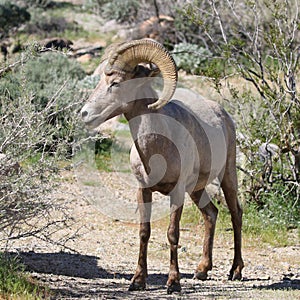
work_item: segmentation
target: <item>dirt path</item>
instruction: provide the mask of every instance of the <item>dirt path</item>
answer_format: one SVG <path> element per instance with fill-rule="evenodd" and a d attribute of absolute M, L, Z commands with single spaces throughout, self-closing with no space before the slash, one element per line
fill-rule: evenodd
<path fill-rule="evenodd" d="M 193 271 L 199 260 L 202 244 L 202 234 L 203 228 L 199 226 L 183 228 L 181 234 L 179 256 L 182 279 L 182 293 L 175 295 L 166 295 L 165 283 L 167 279 L 169 252 L 166 236 L 167 218 L 154 222 L 152 226 L 152 234 L 149 247 L 149 273 L 147 290 L 142 292 L 128 292 L 127 289 L 136 266 L 138 247 L 138 228 L 136 224 L 124 223 L 107 217 L 99 212 L 98 208 L 86 202 L 86 198 L 78 188 L 78 184 L 72 180 L 63 186 L 63 193 L 67 198 L 72 200 L 72 214 L 75 220 L 74 231 L 79 228 L 82 235 L 74 240 L 70 240 L 66 245 L 76 250 L 77 254 L 64 250 L 57 246 L 50 245 L 34 239 L 27 239 L 23 241 L 18 241 L 11 250 L 19 252 L 32 276 L 49 287 L 53 292 L 52 299 L 300 299 L 300 245 L 278 248 L 274 248 L 264 245 L 250 246 L 245 241 L 243 250 L 245 263 L 244 277 L 241 282 L 232 282 L 227 280 L 227 276 L 230 266 L 233 253 L 232 244 L 232 231 L 224 231 L 217 233 L 214 250 L 214 267 L 207 281 L 201 282 L 192 279 Z M 105 182 L 114 175 L 103 174 L 101 179 Z"/>

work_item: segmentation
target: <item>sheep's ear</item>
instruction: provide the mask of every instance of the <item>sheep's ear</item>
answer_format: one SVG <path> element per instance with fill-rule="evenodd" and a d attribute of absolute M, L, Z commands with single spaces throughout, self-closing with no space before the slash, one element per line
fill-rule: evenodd
<path fill-rule="evenodd" d="M 151 77 L 155 77 L 159 75 L 160 74 L 160 70 L 155 66 L 157 65 L 151 64 L 142 64 L 144 65 L 138 64 L 133 71 L 133 78 Z"/>
<path fill-rule="evenodd" d="M 151 71 L 148 77 L 156 77 L 160 75 L 160 71 L 158 67 L 157 69 L 156 65 L 155 68 L 151 69 Z"/>
<path fill-rule="evenodd" d="M 143 65 L 138 65 L 134 68 L 133 73 L 133 78 L 138 78 L 149 77 L 149 75 L 151 72 L 151 70 L 147 67 Z"/>

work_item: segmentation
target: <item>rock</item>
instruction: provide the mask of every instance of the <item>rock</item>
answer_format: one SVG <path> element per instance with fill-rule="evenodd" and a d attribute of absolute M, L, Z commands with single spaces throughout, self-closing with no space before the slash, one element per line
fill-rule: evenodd
<path fill-rule="evenodd" d="M 112 31 L 116 31 L 118 32 L 120 30 L 124 29 L 124 27 L 128 27 L 118 23 L 117 22 L 116 20 L 110 20 L 106 22 L 105 22 L 102 27 L 101 30 L 103 33 L 107 33 Z"/>
<path fill-rule="evenodd" d="M 100 54 L 100 53 L 103 48 L 103 46 L 99 44 L 95 44 L 97 45 L 92 45 L 81 48 L 74 49 L 74 51 L 73 56 L 77 57 L 82 56 L 88 54 L 95 56 Z"/>
<path fill-rule="evenodd" d="M 67 39 L 56 37 L 51 37 L 53 38 L 48 38 L 41 41 L 40 40 L 40 45 L 45 47 L 47 48 L 62 49 L 66 49 L 70 50 L 71 49 L 71 45 L 73 45 L 73 42 Z"/>
<path fill-rule="evenodd" d="M 85 54 L 83 55 L 78 57 L 76 60 L 81 63 L 86 63 L 90 62 L 93 57 L 91 54 Z"/>

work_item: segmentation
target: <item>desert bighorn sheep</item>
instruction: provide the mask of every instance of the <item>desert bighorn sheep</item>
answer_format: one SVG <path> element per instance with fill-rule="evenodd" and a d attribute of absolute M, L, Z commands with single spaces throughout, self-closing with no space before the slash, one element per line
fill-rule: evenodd
<path fill-rule="evenodd" d="M 106 120 L 123 113 L 128 121 L 134 143 L 130 157 L 132 169 L 140 185 L 137 196 L 140 218 L 140 244 L 138 265 L 129 290 L 140 290 L 145 288 L 147 273 L 147 249 L 150 231 L 152 192 L 157 191 L 170 196 L 170 222 L 167 234 L 170 245 L 170 269 L 167 284 L 168 293 L 181 290 L 177 251 L 179 238 L 179 224 L 186 191 L 202 213 L 205 221 L 205 233 L 202 259 L 195 272 L 195 278 L 203 280 L 207 279 L 207 272 L 212 269 L 212 253 L 214 234 L 218 210 L 210 200 L 205 190 L 206 185 L 214 179 L 219 178 L 231 215 L 234 233 L 234 257 L 229 279 L 241 279 L 243 264 L 241 249 L 242 210 L 237 199 L 236 150 L 235 126 L 231 118 L 218 104 L 204 99 L 188 90 L 180 89 L 174 94 L 177 82 L 177 72 L 175 63 L 168 51 L 159 43 L 149 39 L 143 39 L 112 45 L 107 48 L 101 63 L 102 72 L 100 81 L 81 111 L 81 117 L 88 127 L 95 128 Z M 158 75 L 159 69 L 164 83 L 160 98 L 152 88 L 148 79 Z M 140 63 L 151 63 L 149 67 Z"/>

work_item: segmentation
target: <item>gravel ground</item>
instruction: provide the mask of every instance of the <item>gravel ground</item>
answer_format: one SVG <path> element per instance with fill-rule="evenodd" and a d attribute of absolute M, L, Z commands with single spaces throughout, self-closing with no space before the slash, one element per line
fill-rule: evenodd
<path fill-rule="evenodd" d="M 88 199 L 91 195 L 74 180 L 67 180 L 62 189 L 56 196 L 64 195 L 72 203 L 70 210 L 75 221 L 73 230 L 81 232 L 80 236 L 67 242 L 67 246 L 75 250 L 74 252 L 32 238 L 16 241 L 10 251 L 19 253 L 32 276 L 51 288 L 52 299 L 300 299 L 300 245 L 276 248 L 266 245 L 254 245 L 250 241 L 244 240 L 243 252 L 245 264 L 243 281 L 237 282 L 228 281 L 227 276 L 233 255 L 232 242 L 232 230 L 222 231 L 216 233 L 214 252 L 214 266 L 207 281 L 201 282 L 192 279 L 193 271 L 200 259 L 202 245 L 203 229 L 201 225 L 190 227 L 182 228 L 181 232 L 179 256 L 181 273 L 182 293 L 173 295 L 167 295 L 165 285 L 167 279 L 169 252 L 166 235 L 167 221 L 166 217 L 153 222 L 148 258 L 149 277 L 146 291 L 130 293 L 127 289 L 136 266 L 138 251 L 138 225 L 131 222 L 122 222 L 114 218 L 109 218 L 99 211 L 99 206 L 88 203 Z M 106 187 L 113 186 L 119 175 L 114 173 L 100 173 L 100 180 Z M 128 187 L 122 187 L 127 194 L 134 193 L 134 186 Z M 57 232 L 57 238 L 63 233 Z"/>
<path fill-rule="evenodd" d="M 129 174 L 105 173 L 97 174 L 98 178 L 80 171 L 76 173 L 78 181 L 73 180 L 72 175 L 68 174 L 64 184 L 54 197 L 65 197 L 74 220 L 74 227 L 67 229 L 70 233 L 79 231 L 80 235 L 75 239 L 71 239 L 65 244 L 71 250 L 31 238 L 16 241 L 11 245 L 10 252 L 19 254 L 30 273 L 40 282 L 51 288 L 51 299 L 300 299 L 300 241 L 293 246 L 276 248 L 258 243 L 254 246 L 252 241 L 244 240 L 243 253 L 245 264 L 242 282 L 232 282 L 227 280 L 227 275 L 230 268 L 233 255 L 232 231 L 224 231 L 216 233 L 214 252 L 214 266 L 207 281 L 203 282 L 192 280 L 193 272 L 200 259 L 202 250 L 203 227 L 199 225 L 192 227 L 182 228 L 181 232 L 179 256 L 182 290 L 181 294 L 167 295 L 165 285 L 167 278 L 169 259 L 169 251 L 166 235 L 167 217 L 162 217 L 167 213 L 168 202 L 156 194 L 154 219 L 149 247 L 148 260 L 149 277 L 146 291 L 138 292 L 127 291 L 136 266 L 138 253 L 138 226 L 132 222 L 136 221 L 135 196 L 135 186 Z M 75 19 L 88 30 L 99 27 L 98 17 L 91 17 L 87 20 L 77 14 Z M 124 215 L 124 204 L 122 200 L 126 202 L 126 222 L 119 221 Z M 58 231 L 55 236 L 57 240 L 67 232 Z M 82 4 L 86 1 L 77 0 L 67 1 L 76 4 Z M 73 11 L 69 18 L 75 18 Z M 4 242 L 0 247 L 7 247 Z M 94 188 L 100 184 L 100 188 Z"/>

